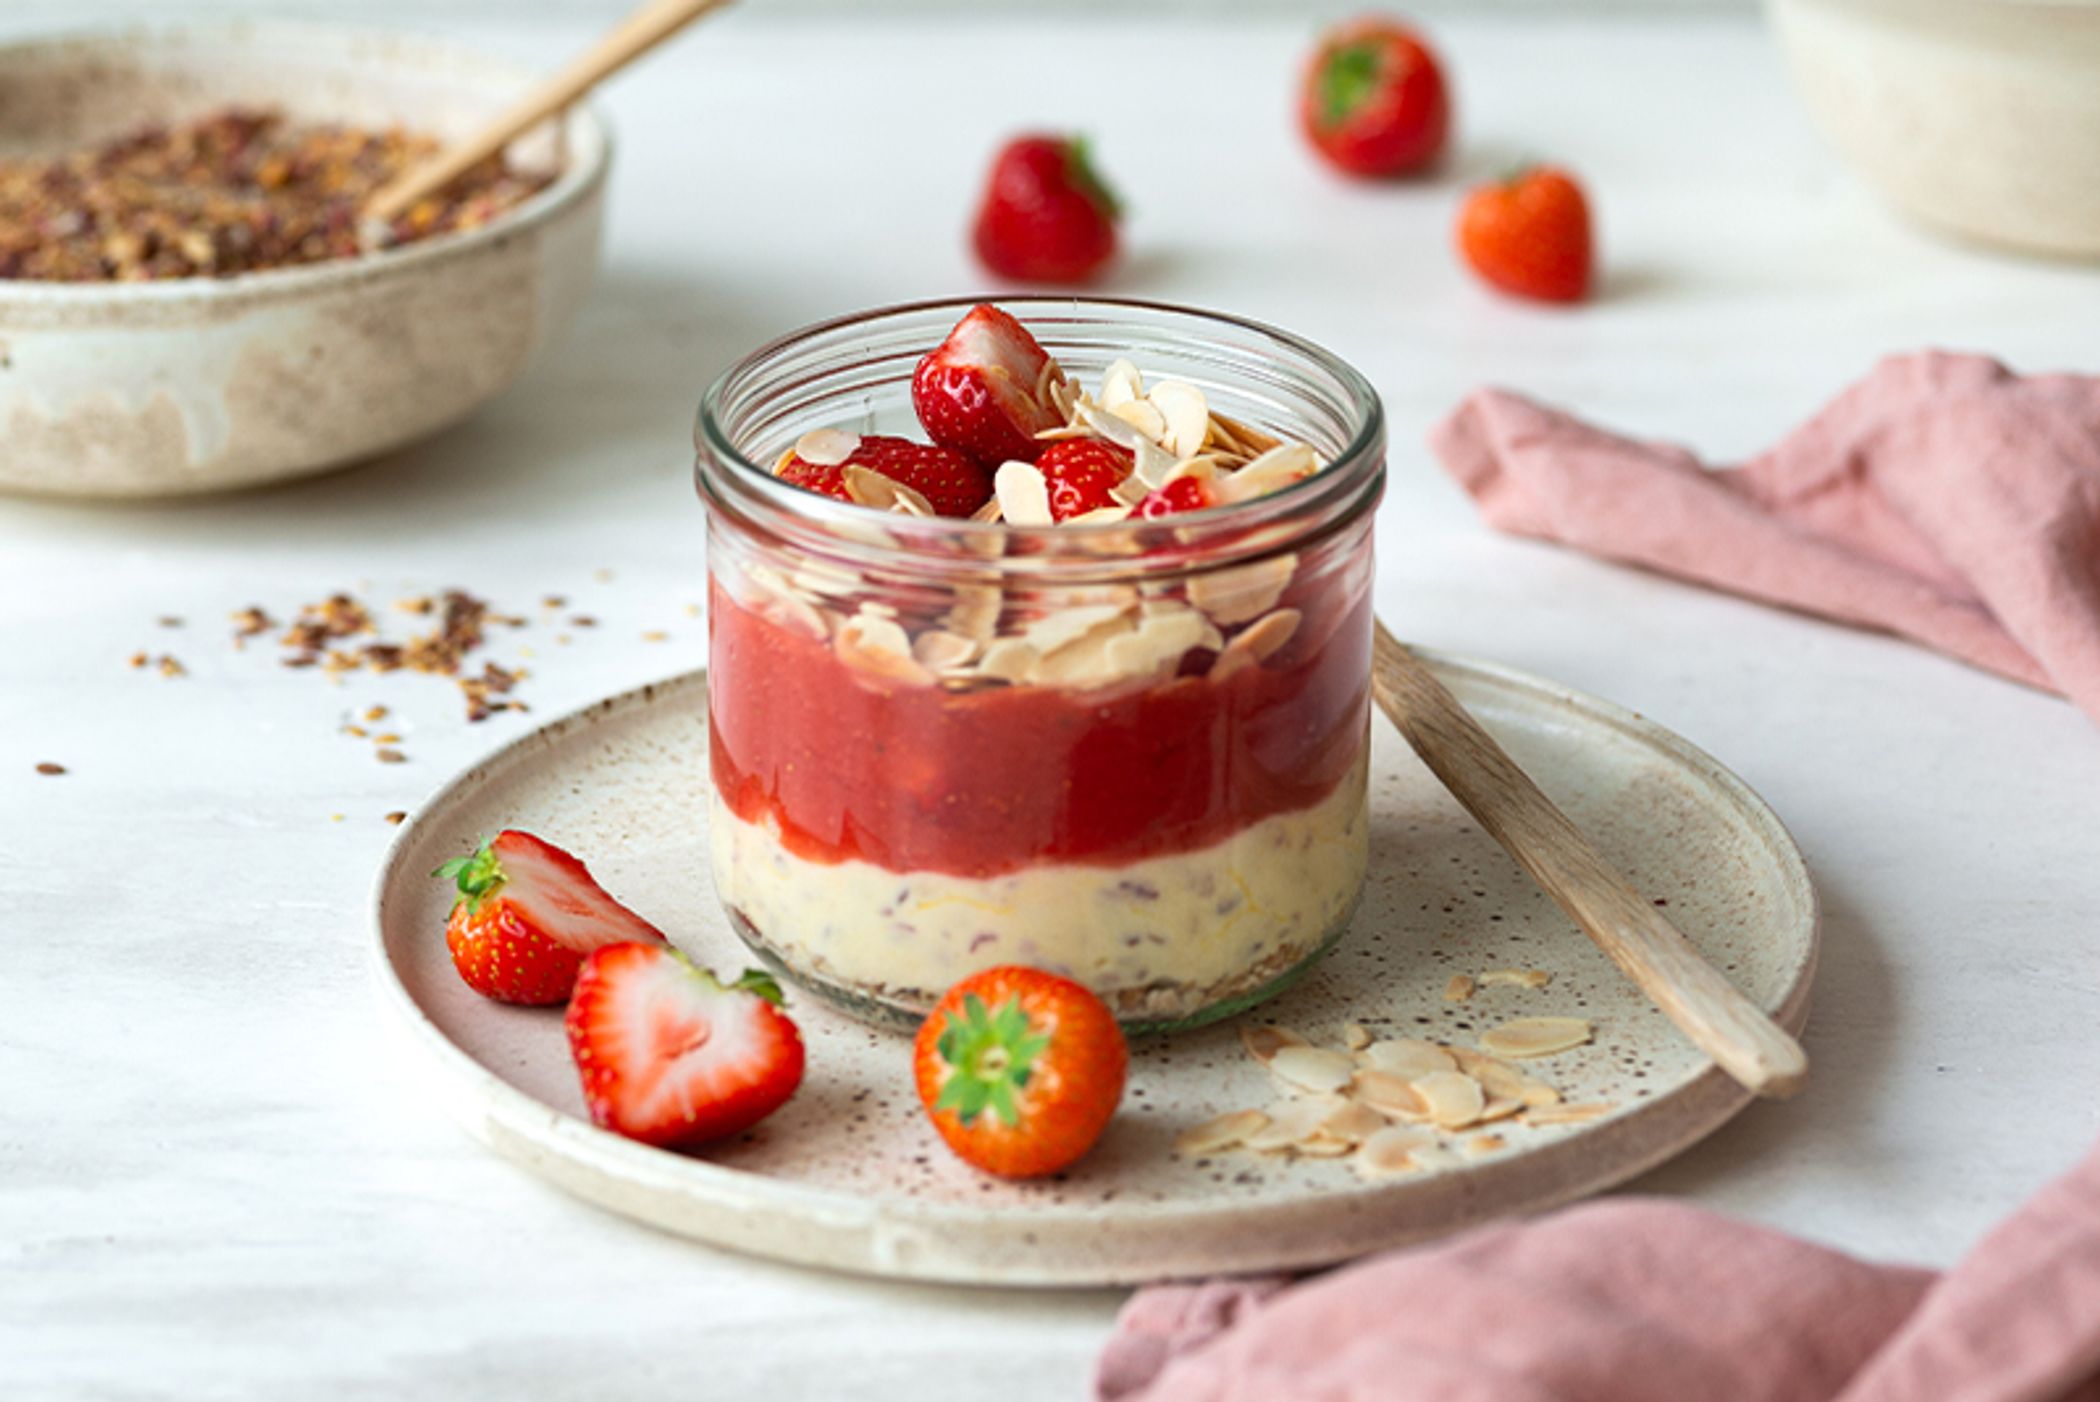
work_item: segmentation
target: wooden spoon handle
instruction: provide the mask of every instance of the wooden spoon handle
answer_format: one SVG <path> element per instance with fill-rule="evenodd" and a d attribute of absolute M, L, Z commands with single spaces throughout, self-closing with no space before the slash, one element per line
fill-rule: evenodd
<path fill-rule="evenodd" d="M 419 201 L 439 191 L 476 164 L 497 153 L 540 122 L 567 108 L 595 85 L 705 13 L 724 6 L 730 0 L 649 0 L 557 73 L 539 83 L 463 141 L 451 144 L 425 161 L 410 167 L 370 197 L 363 212 L 365 220 L 388 224 Z"/>
<path fill-rule="evenodd" d="M 1779 1098 L 1798 1091 L 1807 1073 L 1807 1057 L 1799 1044 L 1702 957 L 1666 917 L 1622 876 L 1426 667 L 1380 623 L 1374 623 L 1373 692 L 1379 704 L 1429 769 L 1553 900 L 1682 1031 L 1730 1075 L 1758 1095 Z"/>

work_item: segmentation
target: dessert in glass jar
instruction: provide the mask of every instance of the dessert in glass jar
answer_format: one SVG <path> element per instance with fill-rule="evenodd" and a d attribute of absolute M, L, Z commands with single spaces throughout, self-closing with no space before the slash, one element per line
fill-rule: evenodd
<path fill-rule="evenodd" d="M 1222 315 L 1137 303 L 1018 297 L 998 307 L 939 302 L 870 313 L 804 330 L 754 353 L 712 386 L 698 417 L 699 486 L 709 508 L 711 840 L 716 891 L 745 939 L 790 977 L 868 1018 L 917 1019 L 960 977 L 997 964 L 1029 964 L 1084 982 L 1134 1030 L 1189 1025 L 1238 1011 L 1281 989 L 1341 935 L 1366 873 L 1372 514 L 1383 485 L 1383 421 L 1374 391 L 1347 364 L 1287 333 Z"/>

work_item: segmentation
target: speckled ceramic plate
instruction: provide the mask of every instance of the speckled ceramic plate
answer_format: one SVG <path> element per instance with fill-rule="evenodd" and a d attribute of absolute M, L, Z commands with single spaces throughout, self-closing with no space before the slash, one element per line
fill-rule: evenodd
<path fill-rule="evenodd" d="M 1323 1264 L 1603 1189 L 1682 1150 L 1742 1108 L 1747 1097 L 1643 1000 L 1452 802 L 1381 718 L 1374 726 L 1372 874 L 1364 903 L 1343 942 L 1307 979 L 1255 1015 L 1332 1044 L 1348 1019 L 1380 1033 L 1468 1041 L 1489 1025 L 1525 1013 L 1569 1013 L 1594 1020 L 1595 1043 L 1528 1066 L 1575 1102 L 1610 1102 L 1613 1112 L 1579 1125 L 1496 1124 L 1500 1147 L 1420 1175 L 1369 1185 L 1344 1161 L 1226 1154 L 1190 1162 L 1170 1154 L 1174 1133 L 1224 1110 L 1270 1103 L 1272 1086 L 1229 1025 L 1137 1043 L 1127 1101 L 1100 1146 L 1067 1176 L 1023 1185 L 989 1180 L 949 1156 L 921 1116 L 910 1084 L 906 1039 L 851 1022 L 806 997 L 790 999 L 809 1046 L 809 1075 L 796 1099 L 747 1137 L 696 1157 L 635 1145 L 587 1123 L 556 1010 L 506 1008 L 473 995 L 453 973 L 440 934 L 449 898 L 427 872 L 499 826 L 525 826 L 585 855 L 601 879 L 704 963 L 734 969 L 750 962 L 710 894 L 706 852 L 704 675 L 695 674 L 614 697 L 525 736 L 445 786 L 399 834 L 378 880 L 376 961 L 382 996 L 473 1136 L 547 1180 L 609 1209 L 706 1242 L 811 1265 L 893 1276 L 1015 1285 L 1096 1285 Z M 1622 709 L 1486 663 L 1437 657 L 1436 671 L 1556 799 L 1740 986 L 1793 1030 L 1803 1023 L 1817 946 L 1817 906 L 1801 857 L 1777 818 L 1741 781 L 1685 741 Z M 1461 1005 L 1443 998 L 1451 974 L 1516 965 L 1552 972 L 1547 990 L 1491 985 Z"/>

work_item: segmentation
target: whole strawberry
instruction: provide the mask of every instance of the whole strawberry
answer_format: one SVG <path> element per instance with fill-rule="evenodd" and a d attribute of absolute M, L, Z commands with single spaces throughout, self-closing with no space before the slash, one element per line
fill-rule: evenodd
<path fill-rule="evenodd" d="M 1339 25 L 1325 33 L 1306 70 L 1300 106 L 1301 125 L 1312 144 L 1335 167 L 1354 176 L 1383 177 L 1415 173 L 1434 163 L 1444 146 L 1449 129 L 1450 105 L 1446 81 L 1435 57 L 1419 33 L 1398 20 L 1372 15 Z"/>
<path fill-rule="evenodd" d="M 1117 504 L 1112 492 L 1131 472 L 1134 460 L 1131 451 L 1099 439 L 1083 438 L 1054 442 L 1042 451 L 1035 464 L 1045 479 L 1052 519 L 1061 521 Z"/>
<path fill-rule="evenodd" d="M 565 1028 L 589 1112 L 597 1125 L 659 1147 L 691 1147 L 741 1132 L 771 1114 L 793 1095 L 803 1076 L 806 1055 L 798 1030 L 782 1011 L 780 986 L 768 975 L 751 970 L 728 986 L 668 946 L 632 943 L 601 948 L 583 964 L 565 1019 Z"/>
<path fill-rule="evenodd" d="M 994 274 L 1019 281 L 1076 285 L 1090 279 L 1115 256 L 1120 208 L 1117 199 L 1092 166 L 1085 140 L 1045 134 L 1030 134 L 1013 139 L 997 154 L 973 228 L 973 244 L 982 263 Z"/>
<path fill-rule="evenodd" d="M 1461 208 L 1457 239 L 1463 257 L 1481 277 L 1495 287 L 1518 296 L 1553 302 L 1576 302 L 1588 295 L 1594 255 L 1590 211 L 1581 187 L 1564 171 L 1550 167 L 1531 167 L 1497 183 L 1471 190 Z"/>
<path fill-rule="evenodd" d="M 841 463 L 811 463 L 792 455 L 776 471 L 781 479 L 823 494 L 850 500 L 844 481 L 847 466 L 864 467 L 918 492 L 941 516 L 968 517 L 992 495 L 989 475 L 969 457 L 950 449 L 891 436 L 867 435 L 861 437 L 849 456 Z"/>
<path fill-rule="evenodd" d="M 1128 1048 L 1113 1014 L 1095 994 L 1071 980 L 1022 966 L 1001 966 L 965 978 L 946 993 L 920 1028 L 913 1047 L 916 1089 L 939 1135 L 958 1156 L 987 1172 L 1008 1177 L 1031 1177 L 1056 1172 L 1082 1157 L 1100 1137 L 1120 1102 L 1128 1069 Z"/>
<path fill-rule="evenodd" d="M 912 380 L 912 400 L 919 422 L 933 441 L 993 467 L 1009 460 L 1034 461 L 1045 446 L 1034 434 L 1061 424 L 1064 418 L 1048 395 L 1051 385 L 1065 381 L 1064 372 L 1018 320 L 997 306 L 981 303 L 955 324 L 944 341 L 919 361 Z"/>
<path fill-rule="evenodd" d="M 529 1005 L 554 1005 L 567 1001 L 585 957 L 602 946 L 627 940 L 663 944 L 661 932 L 606 893 L 577 858 L 531 834 L 505 829 L 468 856 L 444 863 L 432 876 L 453 881 L 459 894 L 449 914 L 445 933 L 448 950 L 461 977 L 478 992 L 497 1001 Z"/>

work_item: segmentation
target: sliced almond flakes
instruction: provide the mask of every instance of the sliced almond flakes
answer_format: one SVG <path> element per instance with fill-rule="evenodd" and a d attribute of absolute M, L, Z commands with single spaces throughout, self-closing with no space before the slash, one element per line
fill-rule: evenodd
<path fill-rule="evenodd" d="M 1443 992 L 1444 1001 L 1452 1003 L 1465 1003 L 1473 997 L 1475 990 L 1475 982 L 1471 976 L 1462 973 L 1452 975 L 1448 981 Z"/>
<path fill-rule="evenodd" d="M 1592 1025 L 1585 1019 L 1564 1017 L 1533 1017 L 1512 1020 L 1489 1030 L 1480 1036 L 1481 1046 L 1490 1053 L 1517 1059 L 1547 1056 L 1588 1043 L 1593 1035 Z"/>
<path fill-rule="evenodd" d="M 1388 1117 L 1412 1123 L 1428 1122 L 1432 1113 L 1430 1102 L 1410 1081 L 1395 1073 L 1378 1070 L 1360 1070 L 1351 1081 L 1355 1097 L 1363 1104 Z"/>
<path fill-rule="evenodd" d="M 1242 1024 L 1239 1030 L 1243 1046 L 1254 1059 L 1266 1066 L 1279 1049 L 1290 1046 L 1309 1046 L 1307 1039 L 1289 1028 L 1273 1024 Z"/>
<path fill-rule="evenodd" d="M 1268 1069 L 1279 1078 L 1299 1089 L 1317 1094 L 1337 1092 L 1348 1086 L 1354 1073 L 1353 1063 L 1347 1054 L 1332 1049 L 1307 1046 L 1283 1046 L 1268 1059 Z"/>
<path fill-rule="evenodd" d="M 1462 1072 L 1430 1072 L 1412 1082 L 1413 1089 L 1427 1102 L 1431 1120 L 1439 1126 L 1452 1129 L 1461 1128 L 1476 1122 L 1485 1106 L 1485 1098 L 1479 1083 Z"/>
<path fill-rule="evenodd" d="M 1484 970 L 1476 979 L 1481 986 L 1513 986 L 1536 990 L 1545 988 L 1551 981 L 1552 975 L 1546 971 L 1535 969 L 1498 969 Z"/>
<path fill-rule="evenodd" d="M 1220 1115 L 1183 1131 L 1175 1138 L 1174 1153 L 1186 1157 L 1197 1157 L 1237 1146 L 1269 1124 L 1269 1116 L 1260 1110 L 1246 1109 Z"/>
<path fill-rule="evenodd" d="M 1419 1171 L 1421 1164 L 1416 1155 L 1435 1146 L 1435 1136 L 1425 1131 L 1403 1126 L 1389 1126 L 1366 1139 L 1356 1153 L 1353 1164 L 1359 1174 L 1368 1179 L 1390 1178 Z"/>

